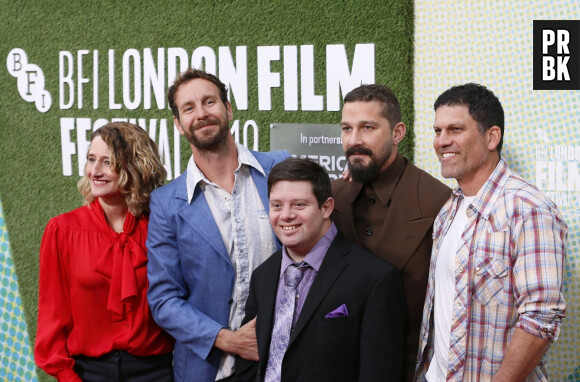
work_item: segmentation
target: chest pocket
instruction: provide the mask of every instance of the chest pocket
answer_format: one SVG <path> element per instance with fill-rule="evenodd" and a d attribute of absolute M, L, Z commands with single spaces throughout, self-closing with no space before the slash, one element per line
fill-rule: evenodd
<path fill-rule="evenodd" d="M 509 248 L 507 248 L 507 232 L 499 231 L 501 232 L 488 233 L 486 240 L 480 242 L 486 243 L 478 247 L 475 254 L 475 260 L 473 268 L 474 275 L 473 298 L 483 305 L 507 305 L 507 288 L 509 288 L 509 267 L 504 260 L 503 254 L 509 253 Z"/>

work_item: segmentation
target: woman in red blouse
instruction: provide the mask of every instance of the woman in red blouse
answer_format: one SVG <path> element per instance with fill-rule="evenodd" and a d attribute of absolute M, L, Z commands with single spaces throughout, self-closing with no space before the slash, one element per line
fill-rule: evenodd
<path fill-rule="evenodd" d="M 122 122 L 106 124 L 92 134 L 84 176 L 77 185 L 85 200 L 84 206 L 51 219 L 46 227 L 40 249 L 39 298 L 37 334 L 35 346 L 35 360 L 39 367 L 60 381 L 173 381 L 172 358 L 173 340 L 155 324 L 150 312 L 146 297 L 148 283 L 146 275 L 147 254 L 145 244 L 147 232 L 150 192 L 164 183 L 166 172 L 160 160 L 157 147 L 144 130 L 133 124 Z"/>

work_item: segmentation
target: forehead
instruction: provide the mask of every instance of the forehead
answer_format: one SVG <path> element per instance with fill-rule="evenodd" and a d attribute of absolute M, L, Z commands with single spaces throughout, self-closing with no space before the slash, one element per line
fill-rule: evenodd
<path fill-rule="evenodd" d="M 342 118 L 343 122 L 353 122 L 365 120 L 382 120 L 387 121 L 383 114 L 384 106 L 386 106 L 382 103 L 377 101 L 362 102 L 364 101 L 356 101 L 354 102 L 348 102 L 343 105 L 342 114 Z"/>
<path fill-rule="evenodd" d="M 176 102 L 182 99 L 185 100 L 193 97 L 197 98 L 201 98 L 211 96 L 215 96 L 219 97 L 219 90 L 217 86 L 213 83 L 205 79 L 200 78 L 196 78 L 189 81 L 181 85 L 176 92 L 175 95 Z"/>
<path fill-rule="evenodd" d="M 470 114 L 467 105 L 443 105 L 436 109 L 435 114 L 435 121 L 434 125 L 440 127 L 444 127 L 450 125 L 477 125 L 477 123 Z"/>
<path fill-rule="evenodd" d="M 100 135 L 97 135 L 91 142 L 89 147 L 88 154 L 94 154 L 109 155 L 110 151 L 110 149 L 109 148 Z"/>
<path fill-rule="evenodd" d="M 272 187 L 270 194 L 270 199 L 315 199 L 315 196 L 313 192 L 312 184 L 308 181 L 296 181 L 282 180 L 275 183 Z"/>

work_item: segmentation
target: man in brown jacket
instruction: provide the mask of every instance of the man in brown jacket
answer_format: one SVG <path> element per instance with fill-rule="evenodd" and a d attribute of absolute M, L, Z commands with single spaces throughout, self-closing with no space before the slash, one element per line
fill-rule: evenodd
<path fill-rule="evenodd" d="M 405 136 L 406 128 L 401 119 L 401 112 L 398 100 L 390 89 L 381 85 L 362 85 L 346 95 L 342 112 L 342 143 L 348 163 L 351 181 L 336 180 L 331 183 L 336 206 L 331 217 L 339 229 L 346 237 L 395 266 L 403 275 L 408 313 L 408 322 L 405 345 L 404 381 L 412 381 L 418 348 L 420 326 L 427 283 L 432 242 L 432 227 L 434 219 L 452 192 L 448 187 L 424 171 L 415 166 L 397 152 L 397 146 Z"/>

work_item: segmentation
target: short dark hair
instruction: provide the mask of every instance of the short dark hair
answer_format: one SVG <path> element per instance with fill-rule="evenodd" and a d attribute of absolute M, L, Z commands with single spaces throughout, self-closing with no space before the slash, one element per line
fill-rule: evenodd
<path fill-rule="evenodd" d="M 212 82 L 219 89 L 221 101 L 226 105 L 228 101 L 227 96 L 227 89 L 224 83 L 212 74 L 199 69 L 189 68 L 177 76 L 172 84 L 169 88 L 167 96 L 170 107 L 174 116 L 179 120 L 179 112 L 176 104 L 175 103 L 175 95 L 182 85 L 192 80 L 200 78 Z"/>
<path fill-rule="evenodd" d="M 315 162 L 309 159 L 294 158 L 290 157 L 279 163 L 273 167 L 268 177 L 268 198 L 275 184 L 280 181 L 307 181 L 311 183 L 313 193 L 317 200 L 319 209 L 331 195 L 331 185 L 329 176 L 325 169 Z"/>
<path fill-rule="evenodd" d="M 400 105 L 398 99 L 391 89 L 383 85 L 373 84 L 369 84 L 367 85 L 362 85 L 352 90 L 345 96 L 344 101 L 345 104 L 351 102 L 370 102 L 375 101 L 383 104 L 383 109 L 382 114 L 389 122 L 391 129 L 393 129 L 396 124 L 402 121 L 402 115 Z"/>
<path fill-rule="evenodd" d="M 447 90 L 438 97 L 434 104 L 435 111 L 441 106 L 452 106 L 463 105 L 467 107 L 470 115 L 478 124 L 479 130 L 483 134 L 493 126 L 498 126 L 501 131 L 501 138 L 496 150 L 501 154 L 501 149 L 503 144 L 504 130 L 504 110 L 498 98 L 493 92 L 482 85 L 474 83 L 468 83 L 463 85 L 454 86 Z"/>

